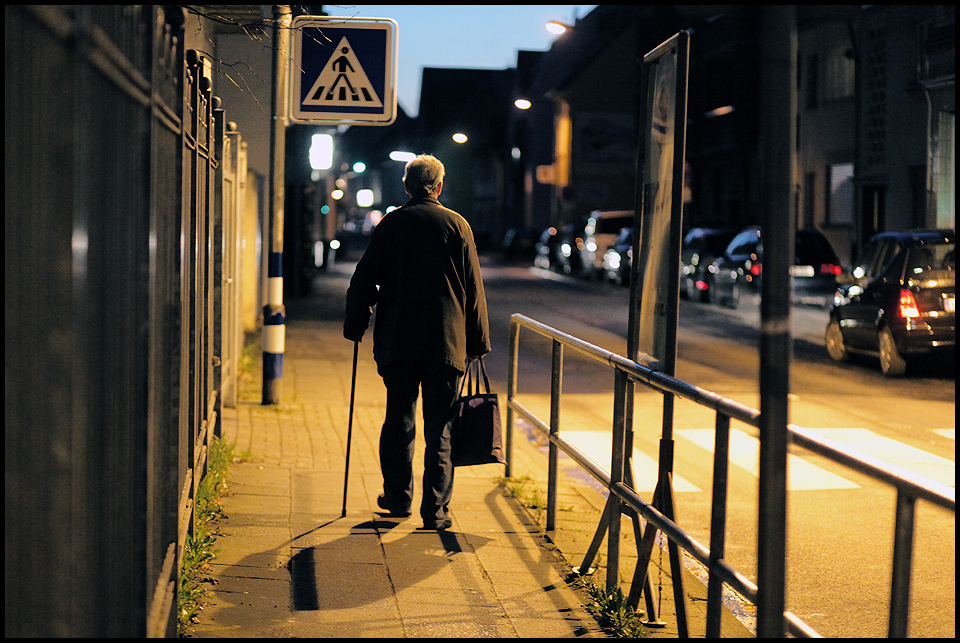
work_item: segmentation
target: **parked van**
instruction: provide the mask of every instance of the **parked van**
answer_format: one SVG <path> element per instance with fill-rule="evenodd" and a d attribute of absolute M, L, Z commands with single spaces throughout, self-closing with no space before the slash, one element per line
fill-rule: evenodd
<path fill-rule="evenodd" d="M 618 235 L 622 229 L 633 226 L 634 218 L 633 211 L 616 210 L 604 211 L 592 211 L 584 229 L 584 245 L 582 251 L 584 271 L 584 275 L 591 278 L 601 276 L 603 257 L 608 248 L 614 245 Z"/>

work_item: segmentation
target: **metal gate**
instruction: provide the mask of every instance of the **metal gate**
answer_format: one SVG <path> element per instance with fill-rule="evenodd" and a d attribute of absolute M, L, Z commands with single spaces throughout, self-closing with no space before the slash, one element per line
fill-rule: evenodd
<path fill-rule="evenodd" d="M 184 50 L 184 10 L 179 7 L 103 5 L 5 6 L 6 351 L 6 510 L 5 619 L 7 636 L 136 636 L 173 634 L 176 576 L 184 542 L 193 527 L 195 490 L 205 470 L 210 438 L 218 433 L 222 390 L 233 401 L 240 341 L 238 323 L 238 191 L 246 170 L 240 133 L 228 130 L 199 54 Z"/>

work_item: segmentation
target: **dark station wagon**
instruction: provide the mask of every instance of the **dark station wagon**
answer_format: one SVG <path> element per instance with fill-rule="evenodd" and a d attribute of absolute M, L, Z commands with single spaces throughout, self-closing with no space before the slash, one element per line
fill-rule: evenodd
<path fill-rule="evenodd" d="M 850 274 L 842 275 L 825 332 L 825 342 L 829 356 L 836 361 L 846 361 L 852 353 L 878 354 L 882 373 L 889 376 L 904 375 L 908 362 L 939 355 L 955 360 L 955 233 L 951 230 L 882 232 L 871 238 Z"/>

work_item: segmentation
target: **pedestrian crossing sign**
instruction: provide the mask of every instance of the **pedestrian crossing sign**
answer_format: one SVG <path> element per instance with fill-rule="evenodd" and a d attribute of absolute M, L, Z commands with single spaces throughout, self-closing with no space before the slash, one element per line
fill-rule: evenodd
<path fill-rule="evenodd" d="M 289 117 L 292 122 L 335 125 L 388 125 L 396 119 L 396 76 L 397 22 L 386 18 L 362 18 L 299 16 L 293 20 Z"/>

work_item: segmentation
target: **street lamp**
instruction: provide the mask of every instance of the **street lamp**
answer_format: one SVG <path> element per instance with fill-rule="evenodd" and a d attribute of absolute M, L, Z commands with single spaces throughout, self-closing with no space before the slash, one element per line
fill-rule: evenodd
<path fill-rule="evenodd" d="M 357 191 L 356 196 L 356 204 L 361 207 L 370 207 L 374 201 L 374 192 L 369 189 L 362 189 Z"/>
<path fill-rule="evenodd" d="M 397 151 L 391 151 L 389 154 L 389 158 L 392 160 L 405 163 L 413 160 L 417 156 L 414 154 L 409 152 Z"/>
<path fill-rule="evenodd" d="M 309 152 L 310 165 L 313 170 L 326 170 L 331 168 L 333 163 L 333 137 L 329 134 L 314 134 L 312 138 L 312 143 Z"/>
<path fill-rule="evenodd" d="M 550 32 L 556 35 L 561 35 L 569 29 L 574 28 L 570 25 L 556 20 L 553 20 L 545 24 L 546 29 Z"/>
<path fill-rule="evenodd" d="M 461 144 L 465 143 L 469 139 L 466 135 L 460 132 L 456 132 L 458 133 L 453 134 L 452 138 L 456 143 Z"/>
<path fill-rule="evenodd" d="M 531 101 L 527 99 L 523 98 L 519 98 L 515 100 L 514 104 L 518 109 L 525 110 L 529 109 L 532 105 Z"/>

